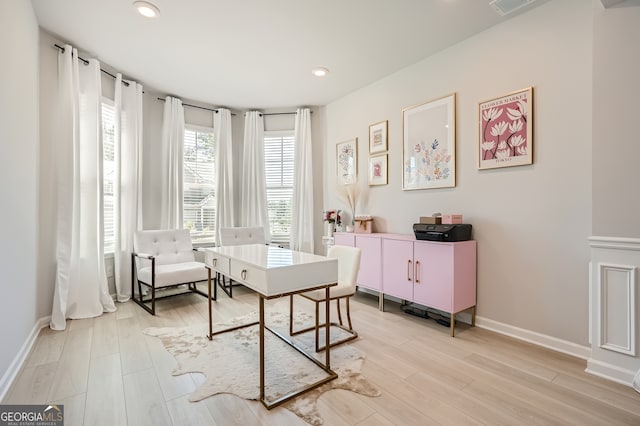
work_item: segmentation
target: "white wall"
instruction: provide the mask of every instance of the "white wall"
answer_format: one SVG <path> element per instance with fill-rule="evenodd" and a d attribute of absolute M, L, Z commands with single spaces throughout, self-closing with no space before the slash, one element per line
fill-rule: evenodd
<path fill-rule="evenodd" d="M 0 6 L 0 39 L 6 42 L 3 51 L 4 58 L 0 67 L 0 166 L 0 194 L 3 204 L 0 215 L 0 269 L 2 273 L 2 296 L 0 300 L 0 322 L 3 326 L 0 354 L 0 398 L 6 381 L 5 373 L 11 373 L 10 368 L 33 330 L 38 318 L 37 311 L 38 290 L 36 270 L 38 247 L 38 135 L 38 26 L 30 2 L 20 1 L 1 1 Z"/>
<path fill-rule="evenodd" d="M 637 51 L 640 40 L 640 0 L 626 2 L 605 10 L 600 1 L 594 1 L 593 90 L 593 235 L 616 237 L 640 237 L 640 200 L 638 186 L 640 179 L 640 168 L 637 163 L 640 158 L 640 137 L 635 126 L 640 115 L 640 56 Z"/>
<path fill-rule="evenodd" d="M 591 131 L 588 121 L 591 116 L 592 17 L 591 4 L 582 0 L 568 0 L 560 2 L 550 2 L 492 28 L 459 44 L 332 103 L 327 106 L 327 137 L 325 149 L 325 207 L 346 208 L 335 195 L 335 144 L 358 136 L 358 178 L 362 188 L 369 190 L 357 212 L 374 214 L 378 231 L 410 234 L 419 217 L 436 212 L 461 213 L 474 228 L 474 237 L 478 243 L 478 317 L 586 346 L 588 339 L 588 238 L 591 230 Z M 402 191 L 402 109 L 456 92 L 457 99 L 457 184 L 456 188 Z M 534 165 L 482 171 L 477 170 L 478 103 L 529 86 L 534 86 Z M 389 119 L 389 185 L 367 188 L 368 125 Z"/>

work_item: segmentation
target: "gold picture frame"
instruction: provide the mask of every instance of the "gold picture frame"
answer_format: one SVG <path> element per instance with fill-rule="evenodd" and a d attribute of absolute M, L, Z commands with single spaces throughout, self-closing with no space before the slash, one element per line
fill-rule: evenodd
<path fill-rule="evenodd" d="M 388 120 L 386 120 L 381 122 L 373 124 L 369 126 L 369 152 L 370 154 L 386 152 L 388 149 Z"/>
<path fill-rule="evenodd" d="M 455 187 L 456 165 L 456 126 L 455 117 L 456 105 L 456 93 L 418 105 L 402 109 L 403 121 L 403 175 L 402 190 L 408 190 Z"/>
<path fill-rule="evenodd" d="M 356 182 L 357 174 L 357 138 L 339 143 L 336 146 L 336 169 L 339 183 L 348 184 Z"/>
<path fill-rule="evenodd" d="M 371 156 L 369 159 L 369 178 L 368 180 L 369 186 L 373 186 L 384 185 L 388 184 L 388 154 L 380 154 L 382 155 Z"/>

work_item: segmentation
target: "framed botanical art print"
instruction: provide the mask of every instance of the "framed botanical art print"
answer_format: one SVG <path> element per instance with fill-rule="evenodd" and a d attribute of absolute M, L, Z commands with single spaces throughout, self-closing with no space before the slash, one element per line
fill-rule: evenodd
<path fill-rule="evenodd" d="M 336 166 L 339 183 L 346 184 L 354 183 L 356 181 L 357 173 L 357 138 L 336 144 Z"/>
<path fill-rule="evenodd" d="M 479 103 L 479 130 L 478 153 L 478 169 L 486 169 L 533 164 L 533 88 L 529 87 L 524 89 Z"/>
<path fill-rule="evenodd" d="M 403 190 L 455 187 L 455 135 L 455 93 L 417 106 L 405 108 L 402 112 L 403 116 Z"/>
<path fill-rule="evenodd" d="M 388 142 L 387 138 L 388 130 L 388 122 L 386 119 L 385 121 L 371 125 L 369 127 L 369 153 L 371 154 L 385 152 L 388 150 Z"/>
<path fill-rule="evenodd" d="M 369 160 L 369 186 L 384 185 L 388 184 L 388 154 L 381 154 L 383 155 L 372 156 Z"/>

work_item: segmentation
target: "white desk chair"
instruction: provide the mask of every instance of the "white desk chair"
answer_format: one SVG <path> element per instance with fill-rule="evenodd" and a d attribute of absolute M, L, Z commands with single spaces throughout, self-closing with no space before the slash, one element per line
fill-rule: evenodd
<path fill-rule="evenodd" d="M 131 299 L 154 316 L 155 314 L 155 303 L 157 299 L 193 292 L 208 297 L 208 294 L 201 291 L 196 287 L 196 282 L 207 281 L 210 286 L 211 270 L 204 263 L 196 262 L 189 230 L 174 230 L 158 230 L 138 231 L 134 233 L 134 251 L 132 255 L 132 280 Z M 179 286 L 187 284 L 187 291 L 170 294 L 156 298 L 156 290 Z M 151 293 L 150 298 L 145 299 L 146 292 L 141 291 L 143 285 L 149 288 Z M 215 286 L 212 300 L 216 300 L 217 293 Z M 134 286 L 137 282 L 138 295 L 136 298 Z M 147 306 L 150 301 L 151 307 Z"/>
<path fill-rule="evenodd" d="M 264 227 L 229 227 L 220 229 L 220 246 L 227 246 L 253 244 L 267 244 Z M 226 279 L 223 275 L 221 281 L 217 275 L 216 279 L 222 290 L 230 297 L 232 297 L 233 280 L 229 279 L 229 285 L 226 284 Z"/>
<path fill-rule="evenodd" d="M 357 334 L 353 329 L 350 316 L 350 308 L 349 299 L 356 293 L 357 279 L 361 256 L 361 249 L 356 247 L 340 246 L 329 246 L 327 257 L 338 258 L 338 285 L 330 288 L 330 300 L 336 300 L 339 323 L 330 322 L 331 326 L 336 326 L 348 332 L 350 336 L 334 342 L 329 345 L 332 347 L 357 338 Z M 315 302 L 315 325 L 310 327 L 295 331 L 293 329 L 293 295 L 290 296 L 290 335 L 292 336 L 313 330 L 315 330 L 315 348 L 317 353 L 325 348 L 319 346 L 319 329 L 326 324 L 319 324 L 319 307 L 320 303 L 325 302 L 325 289 L 306 292 L 299 295 Z M 348 324 L 348 328 L 343 325 L 340 306 L 340 299 L 346 299 L 346 312 Z M 328 317 L 325 321 L 329 321 Z"/>

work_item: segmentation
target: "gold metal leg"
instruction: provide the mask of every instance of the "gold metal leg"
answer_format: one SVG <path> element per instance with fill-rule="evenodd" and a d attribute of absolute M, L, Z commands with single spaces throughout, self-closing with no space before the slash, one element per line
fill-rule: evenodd
<path fill-rule="evenodd" d="M 473 306 L 472 309 L 472 326 L 475 326 L 476 320 L 476 306 Z"/>
<path fill-rule="evenodd" d="M 336 302 L 338 317 L 340 326 L 341 325 L 343 325 L 343 323 L 341 315 L 340 302 L 340 298 L 338 298 L 337 300 L 336 298 Z"/>
<path fill-rule="evenodd" d="M 261 294 L 259 297 L 259 347 L 260 369 L 260 400 L 265 402 L 265 361 L 264 357 L 265 353 L 264 346 L 264 324 L 264 299 Z"/>
<path fill-rule="evenodd" d="M 450 324 L 450 336 L 453 337 L 454 337 L 455 319 L 456 314 L 455 313 L 451 313 Z"/>
<path fill-rule="evenodd" d="M 350 330 L 354 330 L 353 329 L 350 316 L 350 296 L 349 296 L 347 297 L 346 298 L 346 309 L 348 324 Z M 342 326 L 342 323 L 341 324 Z"/>
<path fill-rule="evenodd" d="M 212 312 L 211 293 L 212 289 L 211 276 L 211 271 L 208 267 L 208 298 L 207 299 L 208 305 L 209 330 L 208 339 L 212 340 L 213 335 L 212 334 Z"/>
<path fill-rule="evenodd" d="M 325 356 L 326 360 L 325 364 L 327 369 L 330 369 L 330 308 L 330 288 L 326 286 L 325 293 L 326 291 L 325 304 Z"/>

